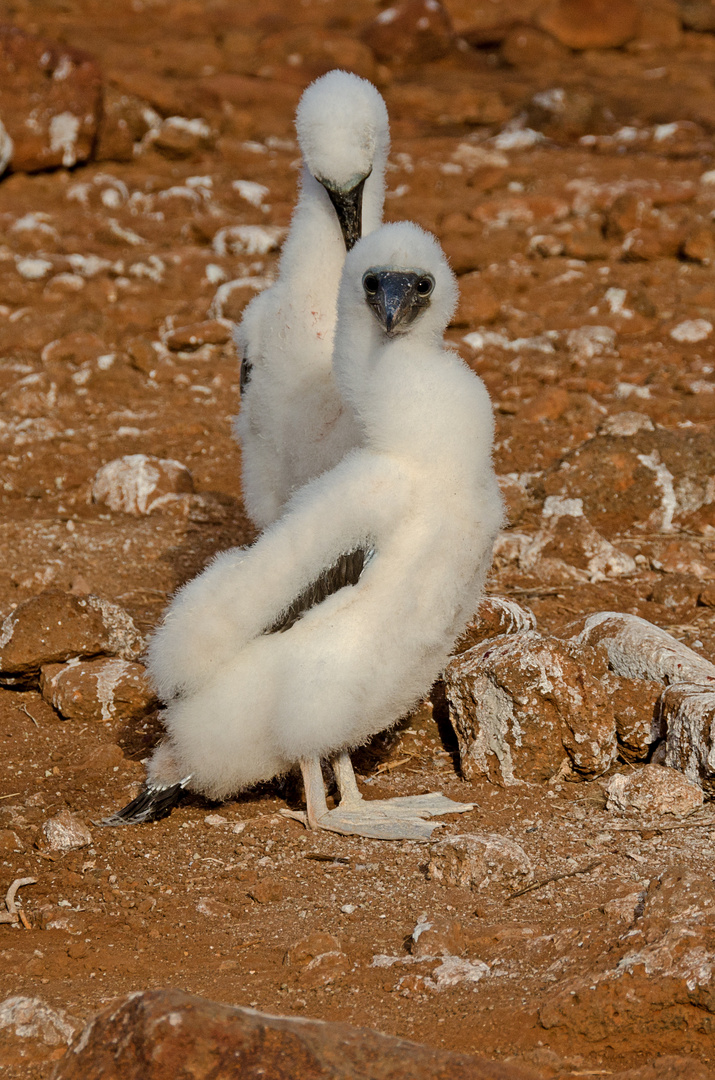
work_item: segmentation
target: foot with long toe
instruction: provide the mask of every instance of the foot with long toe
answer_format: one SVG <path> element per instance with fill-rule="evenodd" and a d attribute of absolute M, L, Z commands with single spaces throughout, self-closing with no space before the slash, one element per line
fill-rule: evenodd
<path fill-rule="evenodd" d="M 429 820 L 440 815 L 466 812 L 473 809 L 473 804 L 457 803 L 435 791 L 424 795 L 397 797 L 387 800 L 361 800 L 359 804 L 343 807 L 342 803 L 335 809 L 329 811 L 318 820 L 316 827 L 346 835 L 357 835 L 376 839 L 395 840 L 405 839 L 420 840 L 429 840 L 434 830 L 445 823 Z"/>
<path fill-rule="evenodd" d="M 346 835 L 357 835 L 375 839 L 396 840 L 404 839 L 429 840 L 434 830 L 445 823 L 430 821 L 432 817 L 446 814 L 463 813 L 473 809 L 473 804 L 458 803 L 436 792 L 415 796 L 398 797 L 387 800 L 364 800 L 357 789 L 349 756 L 345 752 L 332 762 L 341 796 L 340 806 L 328 811 L 320 764 L 317 758 L 301 762 L 306 798 L 306 812 L 283 811 L 284 815 L 299 819 L 310 828 L 331 831 Z"/>

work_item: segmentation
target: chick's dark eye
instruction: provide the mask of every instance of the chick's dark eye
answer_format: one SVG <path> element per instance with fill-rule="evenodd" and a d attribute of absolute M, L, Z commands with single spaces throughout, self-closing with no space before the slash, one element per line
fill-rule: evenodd
<path fill-rule="evenodd" d="M 379 287 L 379 282 L 377 277 L 375 274 L 367 273 L 363 278 L 363 287 L 367 296 L 375 296 Z"/>
<path fill-rule="evenodd" d="M 425 298 L 430 295 L 434 288 L 435 282 L 431 277 L 426 276 L 419 279 L 416 284 L 416 290 L 418 295 Z"/>

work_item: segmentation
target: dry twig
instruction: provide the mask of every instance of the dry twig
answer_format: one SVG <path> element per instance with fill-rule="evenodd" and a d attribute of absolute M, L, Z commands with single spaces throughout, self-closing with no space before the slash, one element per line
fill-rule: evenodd
<path fill-rule="evenodd" d="M 715 825 L 715 821 L 711 818 L 706 821 L 686 821 L 670 824 L 642 824 L 638 826 L 633 826 L 611 827 L 616 831 L 622 833 L 638 833 L 646 831 L 656 833 L 660 833 L 682 829 L 703 828 L 711 828 Z"/>
<path fill-rule="evenodd" d="M 583 867 L 559 874 L 553 875 L 548 878 L 532 884 L 510 895 L 506 899 L 509 901 L 530 892 L 537 890 L 557 881 L 589 872 L 602 864 L 604 860 L 597 860 Z"/>
<path fill-rule="evenodd" d="M 38 722 L 32 714 L 28 710 L 24 703 L 20 705 L 16 705 L 16 709 L 25 713 L 35 726 L 39 728 Z"/>
<path fill-rule="evenodd" d="M 386 761 L 377 766 L 376 772 L 379 774 L 386 771 L 390 772 L 412 759 L 414 755 L 410 754 L 395 761 Z"/>

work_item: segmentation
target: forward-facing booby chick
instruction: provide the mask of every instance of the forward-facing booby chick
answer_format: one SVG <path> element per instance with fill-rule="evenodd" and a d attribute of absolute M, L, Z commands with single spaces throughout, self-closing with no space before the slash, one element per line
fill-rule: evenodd
<path fill-rule="evenodd" d="M 242 477 L 245 505 L 252 520 L 261 529 L 276 519 L 293 491 L 334 465 L 359 441 L 358 429 L 352 412 L 337 392 L 331 369 L 338 285 L 346 253 L 362 235 L 370 232 L 381 224 L 384 196 L 384 176 L 389 145 L 388 117 L 384 101 L 372 83 L 337 69 L 314 81 L 302 96 L 295 119 L 303 163 L 299 200 L 283 250 L 277 283 L 251 301 L 235 334 L 241 364 L 241 409 L 234 428 L 242 447 Z"/>
<path fill-rule="evenodd" d="M 292 498 L 284 515 L 250 548 L 223 552 L 204 573 L 180 591 L 150 645 L 150 673 L 168 707 L 164 717 L 168 736 L 150 763 L 148 789 L 109 823 L 146 819 L 157 803 L 170 801 L 184 786 L 219 800 L 301 764 L 306 791 L 307 823 L 312 827 L 383 838 L 425 838 L 434 826 L 423 818 L 470 808 L 435 795 L 371 802 L 360 799 L 347 752 L 393 724 L 427 693 L 477 605 L 503 513 L 491 459 L 493 423 L 489 398 L 481 381 L 441 340 L 456 301 L 456 283 L 436 240 L 412 224 L 389 224 L 361 241 L 347 256 L 340 292 L 335 361 L 337 383 L 362 424 L 362 445 L 329 472 L 309 483 Z M 332 761 L 342 798 L 338 809 L 327 810 L 320 762 Z"/>

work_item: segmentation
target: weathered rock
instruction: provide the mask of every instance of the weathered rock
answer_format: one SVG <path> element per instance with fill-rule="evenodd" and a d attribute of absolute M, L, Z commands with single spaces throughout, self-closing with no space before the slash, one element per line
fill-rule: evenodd
<path fill-rule="evenodd" d="M 635 0 L 557 0 L 539 14 L 539 24 L 565 46 L 578 50 L 620 47 L 634 37 L 639 29 L 640 11 Z"/>
<path fill-rule="evenodd" d="M 686 237 L 682 247 L 682 254 L 688 259 L 706 266 L 711 265 L 715 259 L 715 236 L 710 228 L 701 224 L 694 227 Z"/>
<path fill-rule="evenodd" d="M 597 530 L 608 538 L 633 527 L 670 532 L 674 524 L 685 520 L 689 514 L 713 502 L 714 497 L 710 478 L 715 471 L 715 445 L 708 434 L 668 431 L 658 428 L 654 430 L 642 430 L 628 436 L 598 435 L 564 457 L 561 462 L 547 470 L 534 486 L 534 493 L 543 498 L 550 495 L 582 499 L 585 514 Z"/>
<path fill-rule="evenodd" d="M 705 685 L 697 685 L 684 682 L 670 686 L 664 691 L 661 701 L 661 721 L 667 733 L 665 763 L 683 773 L 691 781 L 701 785 L 711 796 L 715 791 L 715 681 Z"/>
<path fill-rule="evenodd" d="M 659 703 L 663 689 L 662 682 L 623 678 L 610 671 L 599 677 L 608 697 L 614 714 L 620 754 L 628 761 L 645 760 L 649 755 L 652 745 L 663 737 L 664 732 Z"/>
<path fill-rule="evenodd" d="M 326 932 L 315 932 L 291 946 L 285 955 L 283 961 L 286 966 L 302 967 L 309 964 L 318 957 L 326 954 L 340 952 L 342 948 L 337 937 Z"/>
<path fill-rule="evenodd" d="M 212 897 L 203 897 L 199 899 L 196 909 L 199 913 L 212 918 L 226 918 L 230 916 L 231 912 L 229 906 L 219 901 Z"/>
<path fill-rule="evenodd" d="M 715 887 L 711 876 L 676 864 L 650 880 L 642 906 L 643 924 L 661 927 L 669 923 L 709 925 L 715 929 Z"/>
<path fill-rule="evenodd" d="M 179 1074 L 187 1077 L 206 1075 L 207 1066 L 217 1075 L 264 1075 L 274 1080 L 331 1080 L 473 1080 L 534 1080 L 534 1074 L 515 1065 L 502 1065 L 480 1058 L 435 1049 L 344 1024 L 277 1017 L 216 1003 L 175 990 L 136 993 L 102 1011 L 92 1020 L 57 1067 L 53 1080 L 85 1080 L 89 1076 L 101 1076 L 103 1080 L 172 1080 Z"/>
<path fill-rule="evenodd" d="M 446 886 L 455 886 L 475 890 L 484 889 L 496 885 L 511 889 L 518 889 L 529 883 L 533 875 L 530 860 L 522 848 L 509 838 L 494 834 L 473 833 L 451 836 L 430 844 L 427 874 L 430 879 Z"/>
<path fill-rule="evenodd" d="M 483 774 L 505 785 L 529 781 L 543 782 L 553 776 L 567 759 L 578 773 L 589 778 L 604 773 L 617 753 L 615 720 L 604 688 L 592 672 L 593 657 L 585 653 L 571 652 L 565 643 L 528 631 L 487 641 L 452 660 L 445 671 L 444 679 L 451 721 L 458 738 L 462 770 L 469 779 Z"/>
<path fill-rule="evenodd" d="M 139 762 L 125 758 L 121 748 L 114 742 L 106 742 L 93 746 L 90 750 L 73 768 L 74 773 L 81 773 L 88 777 L 100 777 L 110 772 L 116 772 L 120 769 L 137 769 L 141 771 L 142 767 Z"/>
<path fill-rule="evenodd" d="M 668 574 L 690 575 L 698 579 L 712 578 L 715 574 L 715 568 L 704 559 L 699 549 L 693 545 L 682 541 L 674 540 L 658 548 L 657 555 L 650 561 L 653 568 Z"/>
<path fill-rule="evenodd" d="M 614 612 L 601 612 L 587 617 L 583 630 L 572 639 L 579 645 L 600 646 L 606 650 L 610 666 L 616 674 L 628 678 L 657 680 L 670 683 L 698 683 L 715 688 L 715 665 L 686 646 L 664 630 L 637 616 Z"/>
<path fill-rule="evenodd" d="M 49 342 L 42 350 L 42 362 L 49 370 L 53 370 L 59 365 L 69 365 L 73 367 L 79 367 L 88 363 L 94 363 L 101 355 L 106 354 L 110 351 L 108 345 L 95 333 L 84 331 L 73 331 Z"/>
<path fill-rule="evenodd" d="M 111 86 L 105 86 L 103 92 L 103 108 L 94 155 L 95 159 L 99 161 L 128 162 L 133 160 L 136 148 L 140 147 L 143 139 L 151 129 L 151 110 L 147 110 L 146 104 L 133 95 L 121 93 Z"/>
<path fill-rule="evenodd" d="M 58 401 L 57 385 L 43 372 L 37 372 L 26 376 L 15 383 L 1 398 L 3 406 L 21 418 L 45 416 L 52 412 Z"/>
<path fill-rule="evenodd" d="M 597 96 L 586 90 L 575 87 L 560 87 L 536 93 L 528 106 L 526 117 L 529 126 L 555 140 L 574 139 L 598 126 L 602 107 Z M 557 44 L 551 39 L 553 45 Z"/>
<path fill-rule="evenodd" d="M 570 982 L 540 1008 L 540 1022 L 545 1029 L 562 1028 L 571 1034 L 585 1035 L 592 1042 L 607 1038 L 612 1031 L 612 1017 L 617 1014 L 620 1037 L 641 1033 L 646 1022 L 650 1038 L 686 1026 L 688 1030 L 709 1036 L 715 999 L 713 952 L 715 925 L 715 890 L 711 876 L 675 865 L 650 881 L 644 897 L 637 904 L 632 929 L 621 937 L 608 957 L 609 968 Z M 697 1072 L 666 1069 L 660 1073 L 655 1062 L 655 1070 L 643 1070 L 644 1076 L 698 1076 Z"/>
<path fill-rule="evenodd" d="M 697 603 L 702 590 L 702 581 L 697 577 L 691 574 L 674 573 L 664 576 L 654 583 L 648 599 L 684 615 L 689 614 Z"/>
<path fill-rule="evenodd" d="M 605 903 L 601 909 L 610 923 L 625 923 L 630 926 L 633 922 L 637 911 L 643 900 L 643 894 L 639 892 L 632 892 L 623 896 L 617 897 Z"/>
<path fill-rule="evenodd" d="M 165 507 L 183 495 L 192 493 L 194 489 L 193 481 L 189 470 L 180 462 L 170 459 L 162 459 L 151 455 L 133 454 L 111 461 L 99 469 L 92 484 L 92 501 L 108 506 L 112 511 L 121 511 L 139 516 L 150 514 Z"/>
<path fill-rule="evenodd" d="M 156 131 L 150 131 L 145 140 L 164 156 L 171 159 L 191 159 L 199 156 L 214 144 L 216 136 L 208 123 L 202 117 L 188 118 L 181 116 L 170 116 L 164 120 Z"/>
<path fill-rule="evenodd" d="M 615 331 L 610 327 L 598 325 L 589 325 L 570 330 L 567 335 L 566 341 L 570 354 L 579 367 L 589 364 L 594 358 L 613 354 L 616 337 Z"/>
<path fill-rule="evenodd" d="M 40 930 L 59 930 L 73 937 L 78 937 L 86 933 L 88 928 L 86 915 L 82 912 L 75 911 L 69 908 L 52 905 L 43 905 L 40 909 L 38 923 Z"/>
<path fill-rule="evenodd" d="M 34 172 L 59 166 L 69 168 L 90 158 L 101 113 L 101 81 L 98 66 L 89 54 L 62 44 L 31 36 L 18 29 L 5 26 L 0 29 L 0 115 L 7 139 L 12 140 L 11 165 L 15 171 Z"/>
<path fill-rule="evenodd" d="M 561 63 L 568 53 L 553 36 L 532 26 L 518 25 L 508 31 L 501 45 L 501 56 L 509 64 L 519 69 L 532 70 L 545 65 Z"/>
<path fill-rule="evenodd" d="M 518 415 L 520 419 L 533 423 L 559 419 L 569 408 L 571 401 L 569 393 L 561 387 L 549 387 L 532 398 L 519 409 Z"/>
<path fill-rule="evenodd" d="M 519 557 L 519 565 L 524 570 L 538 573 L 541 578 L 546 580 L 599 582 L 611 577 L 634 573 L 637 565 L 631 556 L 615 547 L 594 528 L 584 515 L 581 500 L 547 496 L 543 509 L 544 524 Z"/>
<path fill-rule="evenodd" d="M 106 654 L 132 659 L 140 653 L 144 646 L 143 640 L 129 615 L 117 605 L 95 596 L 79 596 L 51 590 L 20 604 L 5 620 L 0 631 L 0 670 L 7 681 L 34 681 L 43 665 L 63 662 L 73 657 Z"/>
<path fill-rule="evenodd" d="M 482 600 L 475 616 L 467 626 L 464 632 L 455 644 L 452 651 L 453 655 L 465 652 L 486 639 L 536 629 L 536 619 L 532 611 L 507 598 L 489 595 Z"/>
<path fill-rule="evenodd" d="M 0 1002 L 0 1058 L 5 1069 L 50 1061 L 64 1054 L 64 1050 L 81 1026 L 80 1021 L 63 1010 L 53 1008 L 40 999 L 14 995 Z"/>
<path fill-rule="evenodd" d="M 614 775 L 607 785 L 607 811 L 633 811 L 650 816 L 670 814 L 682 817 L 701 807 L 703 803 L 703 792 L 701 788 L 684 777 L 681 772 L 658 765 L 643 765 L 633 773 Z"/>
<path fill-rule="evenodd" d="M 641 431 L 654 431 L 654 424 L 647 415 L 629 411 L 625 411 L 608 417 L 603 421 L 598 430 L 598 435 L 632 436 Z"/>
<path fill-rule="evenodd" d="M 92 844 L 92 834 L 80 817 L 66 809 L 44 823 L 41 831 L 48 850 L 66 852 L 82 848 Z"/>
<path fill-rule="evenodd" d="M 709 0 L 678 0 L 678 6 L 684 27 L 701 32 L 708 32 L 715 31 L 715 8 Z"/>
<path fill-rule="evenodd" d="M 423 994 L 427 991 L 437 992 L 464 983 L 476 983 L 490 973 L 489 965 L 480 960 L 472 960 L 455 956 L 448 955 L 443 957 L 438 965 L 433 968 L 430 974 L 423 975 L 418 972 L 412 972 L 400 978 L 393 989 L 403 996 L 410 996 L 414 993 Z"/>
<path fill-rule="evenodd" d="M 61 665 L 47 665 L 42 668 L 40 686 L 44 699 L 56 709 L 65 719 L 95 722 L 136 718 L 146 715 L 157 703 L 156 695 L 150 685 L 143 665 L 118 658 L 107 658 L 84 661 L 74 661 Z"/>
<path fill-rule="evenodd" d="M 175 329 L 168 334 L 165 341 L 166 347 L 173 351 L 193 351 L 205 344 L 224 344 L 230 340 L 231 336 L 230 326 L 226 321 L 216 320 L 208 320 L 201 323 L 197 323 Z"/>
<path fill-rule="evenodd" d="M 456 31 L 459 35 L 475 45 L 492 44 L 501 42 L 516 27 L 529 24 L 538 8 L 543 6 L 544 0 L 502 0 L 497 5 L 491 0 L 447 0 L 447 6 Z"/>
<path fill-rule="evenodd" d="M 706 586 L 705 588 L 699 591 L 698 600 L 699 604 L 706 607 L 715 607 L 715 583 Z"/>
<path fill-rule="evenodd" d="M 442 916 L 438 916 L 434 918 L 421 917 L 412 933 L 410 949 L 412 955 L 419 958 L 423 957 L 444 956 L 459 956 L 463 954 L 466 948 L 466 941 L 463 926 L 459 921 Z"/>
<path fill-rule="evenodd" d="M 11 829 L 4 828 L 0 830 L 0 855 L 16 851 L 23 851 L 24 847 L 17 834 Z"/>
<path fill-rule="evenodd" d="M 304 80 L 317 77 L 336 67 L 352 72 L 370 80 L 375 80 L 377 65 L 375 56 L 367 44 L 357 39 L 333 30 L 315 34 L 313 27 L 299 26 L 276 32 L 262 39 L 257 50 L 257 57 L 262 78 L 272 72 L 274 77 L 280 76 L 304 85 Z"/>
<path fill-rule="evenodd" d="M 273 880 L 262 880 L 250 889 L 249 895 L 256 903 L 263 904 L 274 903 L 285 898 L 285 890 L 279 881 Z"/>
<path fill-rule="evenodd" d="M 362 38 L 380 61 L 417 64 L 440 58 L 452 49 L 454 34 L 449 16 L 440 0 L 404 0 L 394 6 L 385 9 L 362 31 Z"/>

